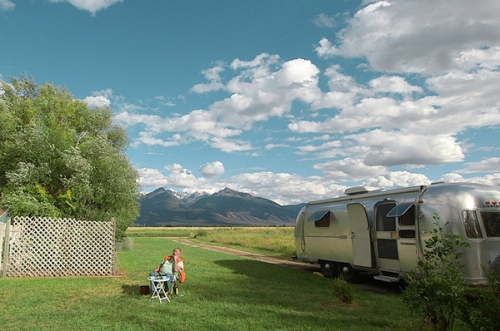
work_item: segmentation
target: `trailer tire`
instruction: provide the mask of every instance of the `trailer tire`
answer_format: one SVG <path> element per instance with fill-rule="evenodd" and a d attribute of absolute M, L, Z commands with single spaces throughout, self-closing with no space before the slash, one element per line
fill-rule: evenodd
<path fill-rule="evenodd" d="M 344 280 L 349 283 L 355 283 L 358 279 L 358 272 L 352 268 L 350 264 L 346 263 L 339 263 L 338 266 L 338 276 L 339 278 Z"/>
<path fill-rule="evenodd" d="M 337 266 L 335 262 L 327 261 L 321 261 L 320 264 L 321 271 L 324 277 L 330 278 L 334 278 L 338 277 L 337 268 Z"/>

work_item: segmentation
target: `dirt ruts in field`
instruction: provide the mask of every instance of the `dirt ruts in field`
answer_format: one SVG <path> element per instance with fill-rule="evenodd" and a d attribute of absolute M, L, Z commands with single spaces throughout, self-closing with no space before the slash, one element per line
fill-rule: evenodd
<path fill-rule="evenodd" d="M 279 265 L 285 266 L 300 270 L 304 270 L 319 271 L 319 267 L 312 264 L 294 260 L 290 256 L 290 259 L 280 258 L 271 257 L 264 254 L 254 253 L 236 249 L 232 248 L 210 245 L 206 244 L 196 243 L 187 238 L 182 238 L 177 237 L 173 238 L 168 238 L 168 239 L 178 243 L 186 245 L 225 253 L 233 255 L 245 257 L 264 262 Z"/>

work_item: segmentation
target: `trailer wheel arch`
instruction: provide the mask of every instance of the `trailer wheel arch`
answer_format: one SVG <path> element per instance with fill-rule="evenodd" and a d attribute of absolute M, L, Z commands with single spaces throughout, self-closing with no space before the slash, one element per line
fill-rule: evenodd
<path fill-rule="evenodd" d="M 349 283 L 354 283 L 359 279 L 359 275 L 358 271 L 353 269 L 351 265 L 348 263 L 338 263 L 337 272 L 339 278 L 344 280 Z"/>
<path fill-rule="evenodd" d="M 338 267 L 337 263 L 332 261 L 320 260 L 320 265 L 321 273 L 322 273 L 324 277 L 331 278 L 337 278 L 338 276 Z"/>

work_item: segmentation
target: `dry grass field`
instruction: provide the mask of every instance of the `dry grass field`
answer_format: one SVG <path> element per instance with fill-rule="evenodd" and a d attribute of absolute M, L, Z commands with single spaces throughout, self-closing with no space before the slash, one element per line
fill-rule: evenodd
<path fill-rule="evenodd" d="M 261 252 L 273 256 L 280 256 L 285 258 L 289 258 L 295 255 L 294 239 L 293 234 L 293 227 L 130 227 L 125 234 L 129 237 L 148 237 L 189 238 L 192 242 L 205 244 L 240 248 L 247 251 L 254 252 Z"/>

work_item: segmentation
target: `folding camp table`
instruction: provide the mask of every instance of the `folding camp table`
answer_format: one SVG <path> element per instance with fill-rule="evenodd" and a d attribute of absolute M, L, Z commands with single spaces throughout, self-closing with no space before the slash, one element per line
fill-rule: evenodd
<path fill-rule="evenodd" d="M 171 301 L 168 297 L 167 293 L 165 290 L 167 286 L 166 284 L 169 279 L 169 277 L 163 276 L 159 276 L 155 277 L 150 275 L 149 280 L 152 285 L 152 289 L 153 291 L 150 300 L 157 298 L 158 298 L 161 304 L 163 300 Z"/>

